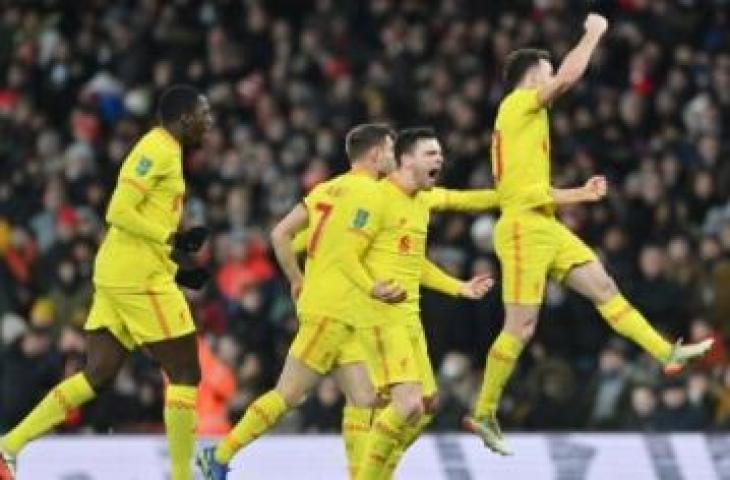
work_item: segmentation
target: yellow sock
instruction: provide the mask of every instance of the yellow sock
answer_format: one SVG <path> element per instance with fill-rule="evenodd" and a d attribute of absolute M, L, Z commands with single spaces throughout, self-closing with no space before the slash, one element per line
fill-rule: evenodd
<path fill-rule="evenodd" d="M 405 453 L 417 439 L 432 420 L 434 415 L 430 414 L 427 414 L 422 416 L 421 420 L 414 426 L 411 426 L 407 428 L 401 442 L 396 447 L 391 454 L 386 463 L 383 478 L 387 480 L 391 478 Z"/>
<path fill-rule="evenodd" d="M 665 362 L 669 359 L 673 346 L 663 338 L 646 320 L 621 294 L 618 294 L 606 303 L 596 306 L 602 316 L 616 332 L 630 339 L 648 352 L 660 362 Z"/>
<path fill-rule="evenodd" d="M 401 442 L 408 425 L 407 420 L 400 415 L 391 402 L 377 417 L 366 439 L 360 462 L 360 466 L 356 479 L 361 480 L 380 480 L 385 472 L 387 462 L 394 449 Z"/>
<path fill-rule="evenodd" d="M 475 411 L 475 417 L 479 419 L 496 414 L 497 407 L 505 385 L 513 371 L 523 347 L 523 343 L 514 335 L 503 330 L 497 338 L 489 351 L 483 382 Z"/>
<path fill-rule="evenodd" d="M 191 463 L 195 442 L 197 395 L 197 387 L 171 384 L 167 386 L 164 410 L 164 421 L 166 429 L 169 453 L 172 465 L 172 480 L 188 480 L 192 479 Z"/>
<path fill-rule="evenodd" d="M 243 417 L 234 428 L 218 445 L 215 452 L 216 461 L 226 465 L 240 449 L 244 447 L 256 438 L 276 425 L 281 417 L 288 409 L 283 397 L 275 390 L 271 390 L 254 401 L 248 408 Z"/>
<path fill-rule="evenodd" d="M 342 433 L 345 444 L 345 448 L 350 479 L 356 478 L 359 467 L 359 462 L 364 444 L 370 429 L 374 414 L 374 410 L 370 408 L 364 408 L 346 405 L 343 412 L 342 429 Z"/>
<path fill-rule="evenodd" d="M 37 438 L 63 422 L 69 412 L 82 405 L 95 397 L 95 393 L 83 373 L 78 373 L 63 381 L 51 390 L 37 406 L 11 431 L 0 440 L 0 446 L 7 452 L 16 456 L 24 446 L 32 440 Z"/>

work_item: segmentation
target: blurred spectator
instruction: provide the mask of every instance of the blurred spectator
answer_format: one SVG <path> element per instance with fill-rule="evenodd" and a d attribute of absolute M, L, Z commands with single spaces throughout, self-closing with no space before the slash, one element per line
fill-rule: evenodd
<path fill-rule="evenodd" d="M 234 370 L 240 349 L 230 336 L 223 336 L 218 341 L 218 353 L 214 353 L 205 338 L 199 340 L 199 354 L 202 376 L 199 386 L 198 399 L 198 433 L 204 435 L 221 435 L 227 433 L 231 427 L 228 417 L 228 407 L 231 402 L 236 391 L 237 385 Z"/>
<path fill-rule="evenodd" d="M 622 339 L 614 338 L 600 354 L 599 359 L 598 369 L 588 390 L 591 399 L 589 403 L 592 407 L 588 420 L 590 426 L 597 429 L 614 428 L 618 425 L 620 413 L 620 402 L 628 386 L 630 379 L 629 367 L 626 363 L 626 345 Z"/>
<path fill-rule="evenodd" d="M 660 406 L 655 417 L 655 426 L 658 431 L 689 430 L 703 430 L 709 425 L 709 412 L 706 410 L 707 406 L 701 401 L 697 403 L 690 403 L 685 379 L 681 377 L 667 378 L 660 387 Z"/>
<path fill-rule="evenodd" d="M 54 347 L 49 325 L 31 325 L 27 332 L 10 345 L 2 354 L 2 367 L 0 406 L 3 412 L 0 416 L 4 429 L 8 429 L 21 420 L 26 413 L 40 401 L 50 388 L 54 386 L 62 372 L 62 361 L 57 351 Z"/>
<path fill-rule="evenodd" d="M 472 372 L 469 358 L 462 353 L 450 352 L 444 358 L 438 370 L 438 381 L 439 389 L 437 405 L 437 413 L 432 423 L 433 428 L 437 430 L 452 430 L 454 425 L 459 425 L 463 416 L 469 413 L 478 391 L 478 380 Z"/>
<path fill-rule="evenodd" d="M 694 368 L 706 371 L 706 372 L 718 374 L 722 371 L 723 367 L 728 364 L 728 360 L 727 347 L 725 343 L 725 339 L 709 322 L 702 318 L 696 318 L 690 323 L 689 342 L 701 341 L 708 338 L 714 339 L 713 345 L 710 351 L 703 357 L 697 360 L 694 364 Z"/>
<path fill-rule="evenodd" d="M 340 394 L 337 385 L 332 377 L 326 377 L 319 385 L 316 390 L 314 395 L 307 399 L 302 406 L 302 428 L 304 432 L 323 433 L 329 433 L 338 431 L 341 425 L 342 419 L 342 410 L 344 406 L 344 400 Z"/>
<path fill-rule="evenodd" d="M 655 393 L 649 386 L 643 385 L 637 385 L 630 391 L 628 413 L 623 415 L 622 428 L 632 430 L 637 429 L 647 431 L 653 431 L 657 429 L 657 401 Z"/>

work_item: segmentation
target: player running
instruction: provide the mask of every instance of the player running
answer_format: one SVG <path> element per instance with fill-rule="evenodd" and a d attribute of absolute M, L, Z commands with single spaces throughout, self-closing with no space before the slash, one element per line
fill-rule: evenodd
<path fill-rule="evenodd" d="M 372 232 L 371 206 L 379 191 L 378 178 L 385 172 L 393 169 L 393 131 L 385 125 L 365 124 L 352 129 L 346 137 L 346 151 L 352 166 L 350 171 L 318 186 L 272 230 L 272 241 L 278 260 L 291 282 L 292 293 L 296 300 L 300 326 L 292 345 L 276 387 L 254 401 L 236 426 L 217 446 L 204 449 L 197 457 L 198 464 L 208 480 L 226 479 L 229 463 L 235 454 L 259 436 L 273 428 L 284 413 L 298 405 L 306 393 L 326 374 L 337 368 L 339 376 L 347 380 L 352 401 L 359 407 L 374 408 L 376 396 L 363 361 L 347 361 L 348 346 L 355 341 L 356 327 L 364 326 L 370 317 L 361 315 L 375 303 L 403 301 L 406 292 L 390 280 L 377 281 L 365 270 L 361 257 L 352 254 L 352 245 L 346 240 L 349 232 L 357 238 L 368 237 Z M 292 236 L 309 225 L 311 230 L 307 247 L 307 267 L 302 279 L 292 244 Z"/>
<path fill-rule="evenodd" d="M 109 205 L 106 218 L 110 228 L 96 256 L 94 275 L 95 290 L 92 308 L 84 328 L 87 332 L 87 363 L 83 371 L 58 384 L 30 413 L 23 421 L 0 440 L 0 480 L 14 479 L 14 460 L 28 442 L 41 436 L 64 421 L 69 412 L 93 399 L 102 388 L 110 383 L 132 350 L 142 345 L 159 362 L 169 381 L 165 394 L 164 417 L 174 480 L 190 480 L 195 431 L 195 407 L 200 373 L 194 324 L 183 294 L 175 284 L 176 279 L 189 286 L 200 286 L 206 275 L 200 271 L 179 271 L 170 256 L 173 249 L 189 252 L 198 251 L 208 232 L 203 226 L 176 233 L 181 219 L 185 185 L 182 173 L 182 145 L 197 145 L 213 122 L 208 101 L 194 88 L 187 86 L 172 86 L 161 95 L 158 108 L 158 125 L 141 138 L 123 162 L 116 187 Z"/>
<path fill-rule="evenodd" d="M 354 338 L 342 347 L 336 368 L 333 373 L 336 383 L 345 396 L 345 403 L 342 420 L 342 433 L 350 478 L 356 478 L 359 467 L 365 440 L 373 422 L 376 410 L 370 406 L 375 403 L 383 406 L 388 394 L 382 375 L 377 373 L 383 370 L 377 365 L 378 359 L 369 359 L 358 338 Z M 429 260 L 424 258 L 420 280 L 421 286 L 447 295 L 475 300 L 482 298 L 492 285 L 491 279 L 483 275 L 478 275 L 467 281 L 461 281 L 449 276 Z M 430 421 L 433 402 L 433 398 L 426 398 L 424 408 L 427 417 L 416 428 L 409 430 L 388 459 L 383 478 L 390 478 L 406 449 L 414 442 L 418 435 Z M 293 250 L 299 253 L 304 251 L 310 233 L 308 229 L 298 232 L 291 245 Z M 491 198 L 487 198 L 489 208 L 494 208 L 498 205 L 496 192 L 491 192 Z M 355 363 L 361 363 L 368 369 L 341 368 Z M 299 272 L 295 278 L 302 278 Z M 378 397 L 373 397 L 377 389 Z"/>
<path fill-rule="evenodd" d="M 712 345 L 711 339 L 692 345 L 671 344 L 659 335 L 636 309 L 625 299 L 592 250 L 556 219 L 554 206 L 564 198 L 563 192 L 552 189 L 550 183 L 548 108 L 553 101 L 572 87 L 585 72 L 592 53 L 608 27 L 607 19 L 597 14 L 589 14 L 584 23 L 585 32 L 577 45 L 567 55 L 555 75 L 547 52 L 523 48 L 510 54 L 505 64 L 506 96 L 501 102 L 495 124 L 492 145 L 492 163 L 502 214 L 495 228 L 495 247 L 502 269 L 503 295 L 506 315 L 504 328 L 489 350 L 483 385 L 473 416 L 465 418 L 465 426 L 480 437 L 489 449 L 507 456 L 511 451 L 500 430 L 496 417 L 499 399 L 523 349 L 534 333 L 548 275 L 564 283 L 593 302 L 601 315 L 615 331 L 636 343 L 665 366 L 665 371 L 676 372 L 690 359 L 704 354 Z"/>

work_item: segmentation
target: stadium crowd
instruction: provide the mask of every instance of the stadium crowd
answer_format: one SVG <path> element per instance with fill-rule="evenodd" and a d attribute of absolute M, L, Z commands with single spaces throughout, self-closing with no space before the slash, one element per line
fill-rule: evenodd
<path fill-rule="evenodd" d="M 76 371 L 84 360 L 83 322 L 89 307 L 94 253 L 104 233 L 104 212 L 121 160 L 136 139 L 152 124 L 156 97 L 168 84 L 193 83 L 209 96 L 218 124 L 200 148 L 186 152 L 186 225 L 207 224 L 215 234 L 195 262 L 211 269 L 213 280 L 203 292 L 187 292 L 200 328 L 203 378 L 199 404 L 201 433 L 223 433 L 254 397 L 271 387 L 297 325 L 288 289 L 273 260 L 266 236 L 271 226 L 315 184 L 347 168 L 342 139 L 352 124 L 386 120 L 395 126 L 434 125 L 449 156 L 442 184 L 457 188 L 490 187 L 489 144 L 495 110 L 502 93 L 499 69 L 507 53 L 518 46 L 542 46 L 559 59 L 579 34 L 586 3 L 567 0 L 478 1 L 474 0 L 336 2 L 332 0 L 182 0 L 78 1 L 45 0 L 18 3 L 2 8 L 0 27 L 0 433 L 16 423 L 59 379 Z M 553 183 L 570 187 L 599 172 L 610 178 L 608 201 L 561 210 L 561 218 L 599 251 L 629 299 L 671 338 L 717 338 L 712 352 L 681 377 L 664 378 L 656 364 L 610 332 L 589 303 L 551 283 L 537 335 L 506 392 L 501 417 L 507 429 L 567 429 L 694 430 L 730 428 L 730 363 L 725 349 L 730 330 L 730 148 L 723 126 L 730 124 L 730 28 L 726 0 L 623 0 L 600 3 L 612 24 L 585 81 L 552 109 Z M 422 311 L 441 388 L 440 410 L 432 429 L 453 431 L 475 400 L 488 346 L 499 331 L 502 311 L 498 287 L 482 302 L 457 301 L 425 291 Z M 137 353 L 108 391 L 89 407 L 68 418 L 64 430 L 161 431 L 163 381 L 158 367 Z M 495 215 L 469 216 L 450 214 L 434 218 L 429 255 L 454 275 L 464 278 L 481 271 L 500 276 L 491 243 Z M 338 430 L 343 400 L 332 380 L 327 378 L 301 408 L 282 422 L 282 431 L 321 432 Z"/>

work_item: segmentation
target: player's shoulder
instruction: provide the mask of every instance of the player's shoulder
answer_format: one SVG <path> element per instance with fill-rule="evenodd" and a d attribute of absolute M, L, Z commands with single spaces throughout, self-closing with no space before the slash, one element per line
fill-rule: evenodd
<path fill-rule="evenodd" d="M 499 107 L 499 114 L 507 114 L 524 110 L 527 108 L 532 108 L 538 104 L 538 89 L 534 88 L 516 88 L 506 95 L 502 100 Z"/>
<path fill-rule="evenodd" d="M 139 141 L 136 147 L 142 153 L 158 158 L 162 161 L 178 158 L 181 154 L 181 149 L 177 141 L 164 129 L 160 127 L 154 127 L 145 134 Z"/>
<path fill-rule="evenodd" d="M 342 196 L 346 196 L 355 199 L 359 199 L 372 197 L 379 195 L 380 189 L 379 181 L 369 176 L 361 174 L 348 173 L 342 175 L 337 187 L 341 190 Z"/>
<path fill-rule="evenodd" d="M 341 196 L 342 191 L 345 186 L 343 175 L 339 175 L 320 183 L 319 183 L 312 188 L 308 195 L 310 197 L 316 197 L 329 196 L 334 197 Z"/>

